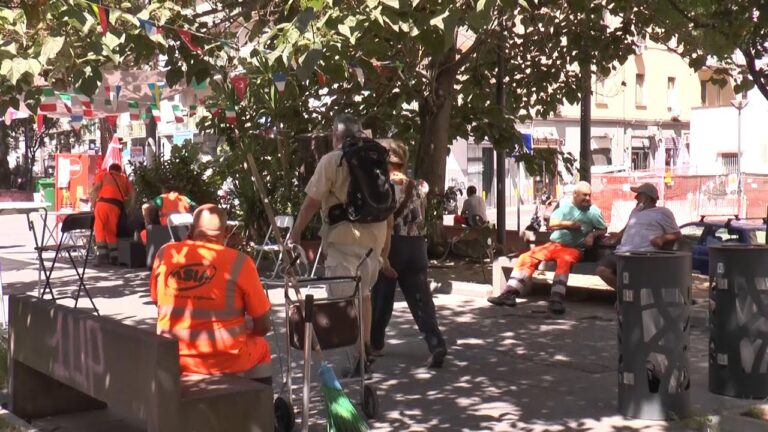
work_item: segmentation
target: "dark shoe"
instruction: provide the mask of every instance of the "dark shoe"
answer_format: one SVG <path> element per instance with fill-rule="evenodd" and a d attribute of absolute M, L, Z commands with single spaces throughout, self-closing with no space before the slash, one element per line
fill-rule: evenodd
<path fill-rule="evenodd" d="M 447 350 L 444 348 L 438 348 L 432 353 L 430 357 L 430 361 L 427 368 L 434 368 L 432 369 L 443 368 L 444 360 L 447 354 Z"/>
<path fill-rule="evenodd" d="M 495 297 L 488 297 L 487 300 L 490 303 L 497 306 L 505 306 L 512 307 L 516 306 L 516 300 L 517 294 L 512 291 L 506 291 Z"/>
<path fill-rule="evenodd" d="M 564 298 L 561 294 L 552 294 L 548 303 L 548 309 L 550 313 L 557 315 L 561 315 L 565 313 Z"/>

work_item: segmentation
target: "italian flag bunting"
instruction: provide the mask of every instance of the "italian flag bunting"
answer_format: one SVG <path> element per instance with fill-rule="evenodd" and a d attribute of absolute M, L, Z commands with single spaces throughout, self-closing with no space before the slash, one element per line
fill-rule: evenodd
<path fill-rule="evenodd" d="M 113 129 L 117 127 L 118 114 L 106 114 L 105 118 L 107 122 Z"/>
<path fill-rule="evenodd" d="M 157 104 L 153 103 L 149 105 L 151 106 L 150 107 L 154 121 L 157 123 L 159 123 L 161 119 L 160 110 Z"/>
<path fill-rule="evenodd" d="M 234 108 L 232 107 L 228 107 L 225 111 L 226 120 L 227 124 L 236 124 L 237 120 L 236 112 Z"/>
<path fill-rule="evenodd" d="M 146 112 L 145 111 L 141 111 L 140 114 L 140 120 L 146 125 L 148 124 L 149 120 L 149 118 Z"/>
<path fill-rule="evenodd" d="M 176 123 L 182 123 L 185 121 L 184 120 L 181 108 L 178 104 L 173 104 L 172 107 Z"/>
<path fill-rule="evenodd" d="M 60 93 L 59 96 L 60 100 L 62 101 L 67 112 L 71 114 L 72 112 L 72 97 L 70 94 L 66 93 Z"/>
<path fill-rule="evenodd" d="M 178 33 L 182 39 L 191 50 L 195 52 L 202 52 L 202 48 L 195 44 L 192 39 L 192 34 L 188 30 L 177 28 Z"/>
<path fill-rule="evenodd" d="M 130 120 L 133 121 L 138 121 L 140 120 L 139 111 L 139 106 L 138 101 L 133 100 L 135 101 L 130 101 L 129 100 L 128 105 L 130 116 Z"/>
<path fill-rule="evenodd" d="M 189 118 L 196 116 L 197 112 L 197 105 L 195 104 L 193 104 L 189 106 L 188 113 L 188 117 L 191 117 Z"/>
<path fill-rule="evenodd" d="M 57 108 L 56 98 L 55 91 L 50 87 L 45 87 L 42 94 L 43 98 L 39 106 L 38 111 L 41 112 L 55 112 Z"/>

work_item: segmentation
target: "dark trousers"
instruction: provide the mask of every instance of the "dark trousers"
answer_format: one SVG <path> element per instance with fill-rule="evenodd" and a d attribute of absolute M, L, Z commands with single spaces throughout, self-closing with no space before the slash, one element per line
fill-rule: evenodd
<path fill-rule="evenodd" d="M 396 284 L 399 284 L 415 322 L 426 342 L 430 352 L 434 352 L 437 348 L 445 348 L 445 343 L 437 322 L 434 304 L 427 280 L 428 261 L 427 256 L 427 247 L 425 239 L 420 236 L 402 236 L 392 235 L 389 257 L 390 264 L 398 273 L 398 279 L 389 278 L 379 271 L 378 279 L 372 289 L 372 317 L 371 344 L 374 349 L 380 349 L 384 348 L 386 329 L 392 316 Z"/>

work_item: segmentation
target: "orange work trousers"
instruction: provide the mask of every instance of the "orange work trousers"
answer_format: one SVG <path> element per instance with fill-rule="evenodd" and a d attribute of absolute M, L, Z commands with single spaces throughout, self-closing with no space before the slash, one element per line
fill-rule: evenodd
<path fill-rule="evenodd" d="M 94 225 L 94 236 L 97 247 L 102 246 L 108 246 L 110 249 L 117 248 L 117 229 L 120 213 L 120 209 L 115 205 L 105 202 L 97 202 L 94 211 L 95 220 Z"/>
<path fill-rule="evenodd" d="M 528 277 L 532 276 L 539 264 L 543 261 L 556 260 L 556 265 L 555 274 L 565 275 L 569 274 L 573 264 L 579 261 L 581 257 L 581 253 L 579 249 L 562 245 L 555 242 L 548 243 L 534 247 L 529 251 L 521 255 L 518 259 L 514 269 Z"/>

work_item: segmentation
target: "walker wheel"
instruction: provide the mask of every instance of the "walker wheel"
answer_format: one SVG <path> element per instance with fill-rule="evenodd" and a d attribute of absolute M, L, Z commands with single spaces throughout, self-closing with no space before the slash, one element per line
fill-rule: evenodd
<path fill-rule="evenodd" d="M 294 409 L 289 401 L 282 396 L 278 396 L 274 402 L 275 424 L 275 432 L 290 432 L 294 428 L 296 420 Z"/>
<path fill-rule="evenodd" d="M 377 417 L 379 413 L 379 403 L 377 393 L 375 387 L 365 383 L 363 391 L 363 411 L 365 415 L 369 419 L 373 419 Z"/>

